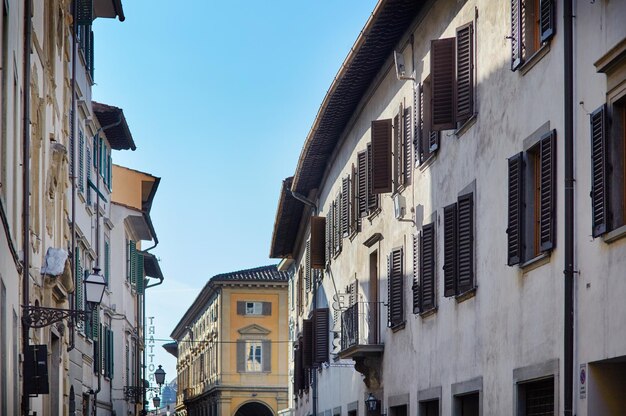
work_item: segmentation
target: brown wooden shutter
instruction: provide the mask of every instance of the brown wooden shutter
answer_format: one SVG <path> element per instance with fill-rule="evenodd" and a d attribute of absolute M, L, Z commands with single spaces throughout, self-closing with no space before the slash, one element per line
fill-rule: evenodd
<path fill-rule="evenodd" d="M 473 95 L 474 87 L 474 75 L 473 64 L 474 60 L 473 41 L 473 24 L 471 22 L 457 29 L 456 46 L 457 63 L 456 64 L 457 75 L 456 92 L 456 122 L 462 123 L 469 119 L 474 113 L 474 99 Z"/>
<path fill-rule="evenodd" d="M 403 291 L 404 287 L 403 282 L 403 251 L 401 247 L 400 249 L 393 250 L 389 257 L 388 285 L 389 299 L 388 298 L 389 321 L 390 327 L 398 326 L 404 322 L 404 307 Z"/>
<path fill-rule="evenodd" d="M 329 308 L 323 308 L 314 310 L 313 319 L 313 331 L 314 345 L 313 364 L 316 366 L 328 361 L 329 347 Z"/>
<path fill-rule="evenodd" d="M 420 109 L 419 114 L 420 118 L 418 131 L 419 135 L 418 142 L 420 164 L 426 161 L 439 149 L 439 144 L 440 132 L 432 130 L 431 115 L 431 109 L 432 89 L 429 75 L 419 87 L 419 103 Z"/>
<path fill-rule="evenodd" d="M 237 340 L 236 347 L 237 372 L 245 372 L 246 351 L 245 350 L 245 341 L 243 340 Z"/>
<path fill-rule="evenodd" d="M 508 159 L 508 226 L 506 231 L 508 236 L 507 238 L 508 264 L 510 266 L 520 263 L 522 258 L 523 244 L 523 234 L 522 236 L 523 225 L 523 153 L 520 153 Z"/>
<path fill-rule="evenodd" d="M 370 214 L 375 211 L 378 207 L 378 195 L 373 192 L 373 167 L 372 144 L 368 142 L 367 147 L 367 204 L 367 213 Z"/>
<path fill-rule="evenodd" d="M 246 310 L 245 301 L 237 301 L 237 314 L 240 315 L 244 315 L 246 314 Z"/>
<path fill-rule="evenodd" d="M 375 194 L 387 193 L 392 191 L 392 156 L 391 152 L 392 140 L 392 120 L 390 119 L 372 121 L 371 127 L 372 159 L 372 192 Z"/>
<path fill-rule="evenodd" d="M 304 287 L 303 270 L 302 265 L 299 270 L 298 276 L 297 299 L 297 303 L 298 315 L 302 315 L 303 311 L 304 303 L 303 304 L 304 296 Z"/>
<path fill-rule="evenodd" d="M 444 296 L 447 297 L 455 296 L 457 292 L 458 254 L 458 248 L 457 244 L 458 240 L 457 219 L 457 204 L 455 203 L 448 206 L 444 207 L 444 263 L 443 267 L 444 275 Z"/>
<path fill-rule="evenodd" d="M 358 179 L 357 170 L 353 163 L 352 165 L 352 172 L 350 180 L 350 212 L 351 222 L 350 220 L 351 233 L 358 232 L 360 227 L 359 201 L 358 198 L 358 185 L 357 187 Z"/>
<path fill-rule="evenodd" d="M 336 228 L 335 219 L 335 201 L 331 201 L 329 208 L 329 215 L 327 221 L 330 223 L 329 228 L 330 238 L 329 236 L 330 250 L 330 258 L 334 257 L 336 250 L 336 237 L 335 226 Z"/>
<path fill-rule="evenodd" d="M 306 243 L 305 250 L 305 284 L 306 290 L 308 293 L 311 289 L 312 284 L 311 283 L 311 255 L 310 257 L 311 250 L 310 245 L 310 241 L 309 239 Z"/>
<path fill-rule="evenodd" d="M 414 133 L 413 140 L 414 156 L 415 160 L 414 161 L 415 166 L 418 166 L 421 161 L 422 154 L 421 139 L 423 135 L 422 129 L 423 119 L 423 100 L 422 83 L 416 84 L 413 90 L 413 108 L 414 114 L 413 119 L 414 127 L 413 125 Z"/>
<path fill-rule="evenodd" d="M 431 41 L 431 70 L 432 86 L 431 129 L 437 131 L 451 129 L 455 128 L 455 48 L 456 38 L 445 38 Z"/>
<path fill-rule="evenodd" d="M 331 246 L 332 248 L 331 237 L 331 228 L 332 222 L 331 211 L 330 206 L 326 214 L 325 229 L 325 258 L 327 262 L 330 262 L 332 257 L 332 251 Z"/>
<path fill-rule="evenodd" d="M 301 340 L 299 340 L 298 345 L 294 350 L 294 379 L 293 386 L 294 394 L 298 394 L 304 388 L 303 375 L 302 359 L 301 348 Z"/>
<path fill-rule="evenodd" d="M 591 159 L 592 181 L 591 195 L 592 203 L 592 233 L 593 237 L 597 237 L 607 232 L 608 228 L 609 209 L 608 202 L 608 147 L 607 143 L 608 133 L 606 113 L 607 115 L 607 105 L 603 105 L 592 113 L 590 118 L 591 134 Z"/>
<path fill-rule="evenodd" d="M 540 32 L 540 39 L 542 43 L 547 41 L 553 36 L 555 31 L 554 4 L 554 0 L 540 0 L 540 14 L 539 18 Z"/>
<path fill-rule="evenodd" d="M 409 185 L 412 175 L 412 151 L 413 145 L 412 140 L 412 128 L 413 124 L 412 119 L 412 111 L 411 107 L 404 108 L 403 121 L 403 133 L 404 135 L 403 140 L 404 146 L 403 148 L 404 152 L 403 156 L 404 160 L 403 167 L 403 172 L 402 176 L 404 185 Z"/>
<path fill-rule="evenodd" d="M 423 225 L 421 235 L 421 239 L 419 244 L 420 248 L 420 287 L 421 291 L 420 295 L 421 311 L 427 311 L 436 308 L 436 292 L 435 269 L 436 260 L 435 239 L 435 223 Z"/>
<path fill-rule="evenodd" d="M 272 345 L 270 340 L 263 340 L 262 343 L 262 371 L 265 372 L 271 372 L 271 345 Z"/>
<path fill-rule="evenodd" d="M 357 195 L 358 211 L 359 217 L 363 217 L 367 215 L 368 203 L 368 177 L 367 160 L 368 152 L 364 151 L 357 154 Z"/>
<path fill-rule="evenodd" d="M 347 290 L 349 296 L 348 299 L 348 306 L 352 306 L 358 302 L 358 282 L 355 280 L 348 285 Z"/>
<path fill-rule="evenodd" d="M 394 116 L 393 123 L 393 169 L 394 173 L 393 182 L 393 189 L 395 193 L 403 183 L 402 173 L 403 171 L 403 162 L 402 158 L 403 148 L 402 137 L 401 116 L 401 112 L 400 112 Z"/>
<path fill-rule="evenodd" d="M 315 269 L 324 269 L 325 265 L 325 236 L 326 218 L 319 216 L 313 216 L 310 220 L 311 233 L 310 244 L 310 249 L 311 253 L 310 255 L 311 267 Z"/>
<path fill-rule="evenodd" d="M 302 331 L 303 335 L 303 346 L 302 350 L 303 364 L 304 369 L 312 367 L 313 353 L 313 321 L 307 319 L 303 321 Z"/>
<path fill-rule="evenodd" d="M 540 250 L 545 251 L 553 249 L 555 244 L 556 206 L 556 188 L 555 184 L 556 176 L 556 130 L 553 130 L 543 136 L 540 142 L 540 189 L 539 208 L 540 216 L 539 220 Z"/>
<path fill-rule="evenodd" d="M 420 313 L 421 308 L 420 305 L 420 298 L 419 275 L 419 235 L 417 234 L 412 235 L 413 241 L 413 280 L 412 291 L 413 295 L 412 299 L 413 303 L 413 313 L 416 314 Z"/>
<path fill-rule="evenodd" d="M 351 222 L 350 213 L 350 178 L 351 177 L 347 176 L 342 179 L 341 206 L 342 209 L 341 214 L 341 233 L 342 237 L 348 237 L 350 234 L 350 226 Z"/>
<path fill-rule="evenodd" d="M 334 207 L 334 214 L 335 234 L 334 238 L 335 244 L 335 255 L 340 254 L 342 247 L 342 243 L 341 220 L 341 200 L 342 202 L 341 194 L 338 194 L 335 200 Z"/>
<path fill-rule="evenodd" d="M 270 302 L 262 302 L 262 315 L 266 316 L 270 316 L 272 312 L 272 303 Z"/>
<path fill-rule="evenodd" d="M 474 288 L 474 229 L 473 206 L 473 193 L 459 196 L 458 203 L 458 276 L 457 289 L 459 294 L 466 292 Z"/>
<path fill-rule="evenodd" d="M 521 17 L 522 9 L 522 0 L 511 0 L 511 33 L 510 37 L 511 43 L 511 70 L 514 71 L 518 69 L 523 62 L 522 55 L 523 40 L 522 37 L 522 21 Z"/>

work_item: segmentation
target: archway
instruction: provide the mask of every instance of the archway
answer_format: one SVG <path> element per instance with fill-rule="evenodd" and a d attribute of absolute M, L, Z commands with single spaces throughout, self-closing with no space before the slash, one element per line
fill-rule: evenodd
<path fill-rule="evenodd" d="M 234 416 L 274 416 L 273 411 L 265 404 L 261 402 L 256 401 L 252 401 L 244 404 L 237 410 Z"/>

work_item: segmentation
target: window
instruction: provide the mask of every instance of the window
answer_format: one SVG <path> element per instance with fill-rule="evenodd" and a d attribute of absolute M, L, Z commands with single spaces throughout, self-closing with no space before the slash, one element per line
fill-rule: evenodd
<path fill-rule="evenodd" d="M 372 190 L 372 148 L 371 143 L 368 143 L 366 150 L 358 153 L 357 156 L 357 189 L 358 211 L 358 216 L 362 218 L 372 214 L 378 209 L 379 203 L 378 196 Z"/>
<path fill-rule="evenodd" d="M 479 401 L 480 397 L 478 392 L 474 392 L 472 393 L 454 396 L 454 416 L 480 416 L 480 405 Z"/>
<path fill-rule="evenodd" d="M 555 32 L 555 0 L 511 0 L 511 41 L 512 53 L 511 68 L 514 72 L 523 64 L 529 60 L 533 55 L 537 51 L 552 38 Z"/>
<path fill-rule="evenodd" d="M 237 314 L 242 315 L 247 315 L 266 316 L 271 315 L 271 302 L 251 301 L 237 301 Z"/>
<path fill-rule="evenodd" d="M 469 193 L 459 197 L 457 202 L 444 208 L 444 296 L 448 297 L 461 295 L 475 288 L 474 269 L 474 241 L 473 194 Z"/>
<path fill-rule="evenodd" d="M 410 179 L 411 167 L 411 132 L 412 128 L 411 115 L 412 112 L 410 107 L 404 108 L 401 104 L 399 110 L 393 120 L 393 131 L 394 135 L 393 152 L 393 164 L 394 168 L 393 187 L 393 192 L 401 192 L 408 183 Z"/>
<path fill-rule="evenodd" d="M 554 377 L 550 377 L 537 380 L 522 382 L 517 384 L 517 416 L 551 416 L 555 414 L 555 394 L 554 396 L 555 386 Z"/>
<path fill-rule="evenodd" d="M 393 250 L 387 259 L 388 293 L 388 326 L 393 329 L 399 329 L 403 326 L 405 321 L 404 316 L 404 298 L 403 294 L 404 290 L 403 261 L 403 248 L 398 248 Z"/>
<path fill-rule="evenodd" d="M 435 155 L 439 147 L 440 136 L 440 132 L 432 130 L 431 117 L 431 99 L 432 97 L 430 76 L 428 76 L 419 86 L 414 92 L 414 103 L 416 110 L 416 121 L 415 132 L 416 130 L 415 150 L 416 164 L 425 162 Z"/>
<path fill-rule="evenodd" d="M 262 311 L 262 303 L 258 302 L 246 302 L 246 315 L 261 315 Z"/>
<path fill-rule="evenodd" d="M 267 372 L 271 371 L 271 344 L 269 340 L 237 340 L 237 362 L 238 372 Z"/>
<path fill-rule="evenodd" d="M 509 158 L 508 163 L 508 226 L 507 230 L 508 240 L 508 266 L 523 263 L 545 253 L 549 253 L 555 247 L 555 213 L 556 197 L 555 193 L 556 143 L 556 130 L 542 134 L 540 139 L 527 150 Z"/>
<path fill-rule="evenodd" d="M 419 416 L 439 416 L 439 399 L 434 399 L 436 400 L 431 400 L 419 402 Z"/>
<path fill-rule="evenodd" d="M 471 22 L 456 29 L 456 37 L 431 40 L 431 59 L 432 97 L 430 109 L 431 120 L 431 130 L 436 131 L 454 129 L 463 124 L 474 115 L 474 42 L 473 23 Z"/>
<path fill-rule="evenodd" d="M 435 223 L 433 222 L 423 226 L 419 234 L 413 236 L 413 242 L 414 277 L 413 286 L 413 312 L 417 314 L 435 310 L 437 305 L 436 298 L 436 274 L 435 270 L 436 260 L 435 229 Z"/>

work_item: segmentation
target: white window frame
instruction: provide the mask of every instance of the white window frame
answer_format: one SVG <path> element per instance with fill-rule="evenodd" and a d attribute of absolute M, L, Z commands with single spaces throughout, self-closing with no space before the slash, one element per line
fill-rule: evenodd
<path fill-rule="evenodd" d="M 248 315 L 262 315 L 263 311 L 263 303 L 261 302 L 251 302 L 247 301 L 245 307 L 245 314 Z"/>
<path fill-rule="evenodd" d="M 246 340 L 245 347 L 245 368 L 246 372 L 263 372 L 263 342 L 260 340 Z"/>

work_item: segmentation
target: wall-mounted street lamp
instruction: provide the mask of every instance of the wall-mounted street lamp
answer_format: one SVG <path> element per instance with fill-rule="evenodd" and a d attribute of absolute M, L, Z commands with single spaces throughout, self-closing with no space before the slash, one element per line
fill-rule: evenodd
<path fill-rule="evenodd" d="M 365 406 L 368 415 L 378 415 L 385 416 L 385 413 L 382 413 L 381 405 L 381 401 L 379 400 L 370 392 L 365 400 Z"/>
<path fill-rule="evenodd" d="M 161 387 L 164 383 L 166 374 L 161 365 L 160 364 L 154 374 L 155 379 L 159 387 L 150 387 L 148 382 L 145 379 L 142 386 L 124 386 L 124 393 L 126 400 L 134 400 L 135 403 L 141 403 L 144 396 L 145 398 L 145 392 L 152 392 L 157 395 L 160 394 Z M 158 396 L 152 399 L 158 398 Z M 160 397 L 159 402 L 160 404 Z"/>
<path fill-rule="evenodd" d="M 73 318 L 86 321 L 90 318 L 94 309 L 101 303 L 104 292 L 106 286 L 106 282 L 98 267 L 93 267 L 93 273 L 83 280 L 85 297 L 87 305 L 87 310 L 51 308 L 38 306 L 26 305 L 23 306 L 24 315 L 23 319 L 25 326 L 32 328 L 42 328 L 53 324 L 67 318 Z"/>
<path fill-rule="evenodd" d="M 156 409 L 158 409 L 160 408 L 161 400 L 159 396 L 154 396 L 152 400 L 153 400 L 153 404 Z"/>
<path fill-rule="evenodd" d="M 161 365 L 158 365 L 158 369 L 155 371 L 154 375 L 156 383 L 159 385 L 159 389 L 165 382 L 165 376 L 166 374 Z"/>

